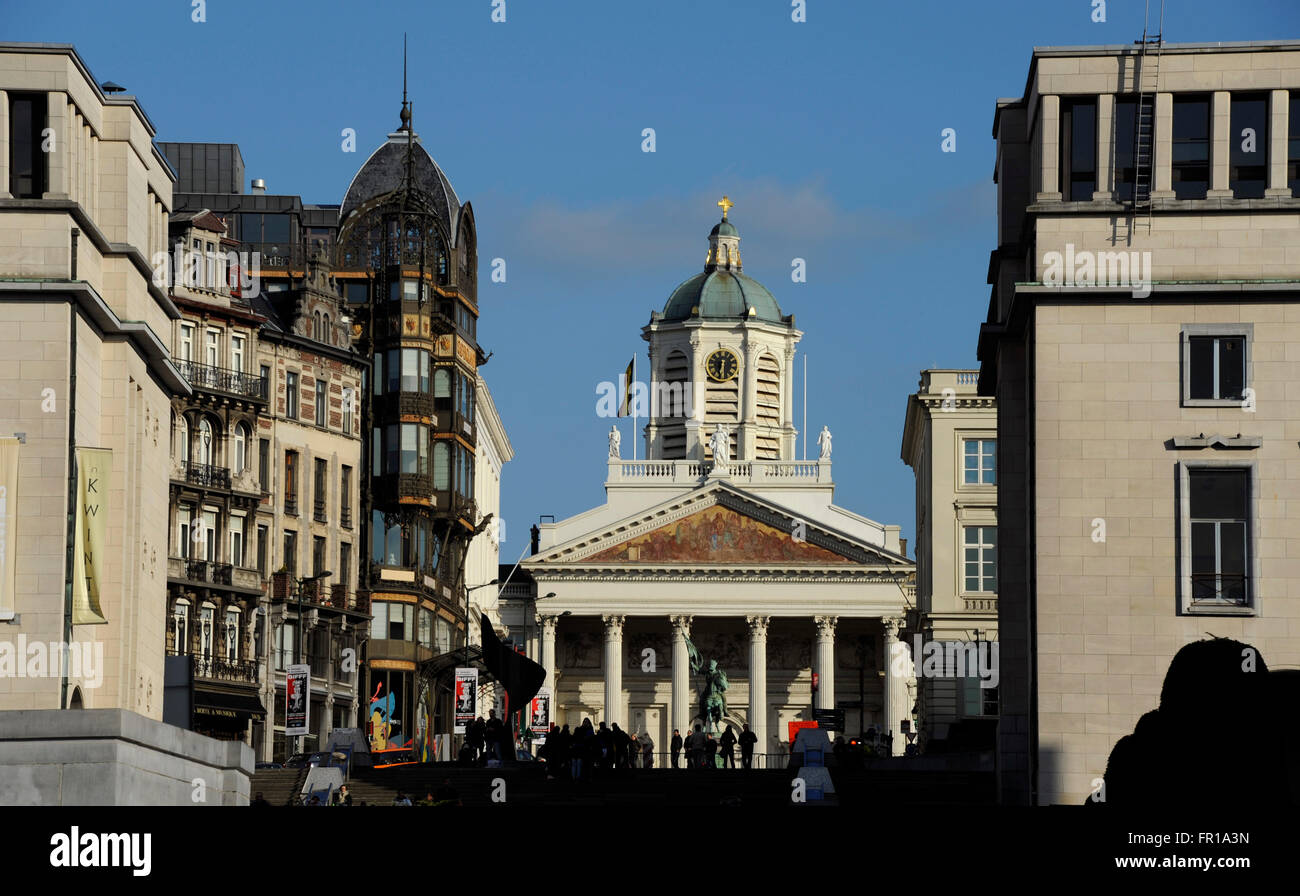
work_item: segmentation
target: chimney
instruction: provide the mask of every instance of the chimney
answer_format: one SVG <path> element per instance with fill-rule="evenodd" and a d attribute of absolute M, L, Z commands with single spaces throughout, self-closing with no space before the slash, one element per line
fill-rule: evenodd
<path fill-rule="evenodd" d="M 907 555 L 908 540 L 905 538 L 900 538 L 900 552 L 905 558 Z"/>
<path fill-rule="evenodd" d="M 253 179 L 251 182 L 251 192 L 254 194 L 266 194 L 266 184 L 264 179 Z"/>

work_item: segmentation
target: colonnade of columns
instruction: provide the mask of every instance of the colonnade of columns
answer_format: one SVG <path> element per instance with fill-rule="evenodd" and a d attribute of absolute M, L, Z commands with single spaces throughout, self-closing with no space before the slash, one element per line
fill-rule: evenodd
<path fill-rule="evenodd" d="M 901 735 L 899 721 L 911 715 L 907 703 L 907 680 L 906 645 L 897 638 L 903 619 L 885 616 L 880 618 L 884 631 L 884 716 L 894 734 L 894 751 L 901 754 L 905 740 Z M 745 617 L 749 632 L 749 724 L 762 751 L 768 743 L 767 670 L 767 635 L 772 616 L 750 615 Z M 695 616 L 682 614 L 668 616 L 671 629 L 671 704 L 669 728 L 687 731 L 696 710 L 690 684 L 687 642 Z M 622 718 L 622 683 L 624 615 L 603 614 L 604 696 L 604 721 L 623 724 L 629 720 Z M 820 709 L 833 709 L 835 700 L 835 632 L 840 617 L 829 615 L 814 616 L 816 635 L 813 669 L 817 677 L 813 707 Z M 541 662 L 547 671 L 545 686 L 553 688 L 556 662 L 555 640 L 558 615 L 541 615 Z"/>

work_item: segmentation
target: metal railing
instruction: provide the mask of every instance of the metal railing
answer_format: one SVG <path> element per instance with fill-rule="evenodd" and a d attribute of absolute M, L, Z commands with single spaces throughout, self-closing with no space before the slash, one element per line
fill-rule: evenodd
<path fill-rule="evenodd" d="M 175 365 L 188 382 L 196 388 L 257 399 L 267 401 L 267 380 L 259 375 L 214 366 L 189 360 L 176 360 Z"/>
<path fill-rule="evenodd" d="M 259 663 L 255 660 L 230 660 L 213 655 L 190 654 L 194 678 L 216 681 L 255 684 L 259 683 Z M 168 654 L 174 656 L 185 655 L 173 649 L 169 649 Z"/>
<path fill-rule="evenodd" d="M 340 527 L 347 529 L 351 529 L 353 524 L 352 521 L 352 512 L 350 507 L 343 507 L 340 512 Z"/>
<path fill-rule="evenodd" d="M 318 500 L 314 502 L 313 511 L 313 519 L 318 522 L 327 522 L 326 511 L 326 502 L 322 500 Z"/>
<path fill-rule="evenodd" d="M 1242 574 L 1227 574 L 1205 573 L 1191 575 L 1192 602 L 1216 605 L 1243 606 L 1248 605 L 1248 577 Z"/>
<path fill-rule="evenodd" d="M 286 515 L 294 516 L 298 516 L 298 501 L 296 497 L 292 497 L 286 496 L 284 500 L 284 507 Z"/>
<path fill-rule="evenodd" d="M 229 468 L 217 466 L 210 464 L 183 461 L 182 466 L 185 482 L 207 487 L 211 487 L 227 489 L 231 488 L 231 478 Z"/>
<path fill-rule="evenodd" d="M 656 751 L 651 754 L 653 758 L 653 768 L 665 768 L 674 769 L 684 773 L 711 772 L 709 768 L 702 766 L 690 766 L 688 756 L 684 751 L 678 754 L 678 766 L 672 765 L 672 753 Z M 785 769 L 790 761 L 790 753 L 753 753 L 750 769 Z M 738 748 L 734 754 L 734 770 L 744 770 L 742 756 Z M 712 771 L 723 772 L 733 771 L 733 767 L 717 764 L 723 760 L 715 757 L 715 765 Z M 635 763 L 631 768 L 641 769 L 646 767 L 644 760 L 644 753 L 637 753 Z M 590 758 L 584 758 L 584 766 L 590 765 Z M 540 748 L 534 745 L 532 752 L 536 754 Z"/>

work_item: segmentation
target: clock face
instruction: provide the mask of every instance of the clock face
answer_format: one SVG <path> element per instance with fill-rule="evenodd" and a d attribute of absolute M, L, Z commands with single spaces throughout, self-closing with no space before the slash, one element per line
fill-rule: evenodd
<path fill-rule="evenodd" d="M 709 378 L 716 382 L 726 382 L 736 377 L 739 367 L 739 362 L 735 354 L 724 348 L 711 353 L 706 360 L 706 372 Z"/>

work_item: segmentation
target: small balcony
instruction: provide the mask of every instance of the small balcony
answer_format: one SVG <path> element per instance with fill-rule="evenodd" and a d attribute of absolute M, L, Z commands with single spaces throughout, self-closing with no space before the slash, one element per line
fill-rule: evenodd
<path fill-rule="evenodd" d="M 187 483 L 207 488 L 231 489 L 231 478 L 229 468 L 207 464 L 182 461 L 182 475 Z"/>
<path fill-rule="evenodd" d="M 313 511 L 313 517 L 314 521 L 323 523 L 327 522 L 326 505 L 324 501 L 319 500 L 314 502 Z"/>
<path fill-rule="evenodd" d="M 195 679 L 242 684 L 255 685 L 259 684 L 259 663 L 255 660 L 230 660 L 210 655 L 191 654 L 193 674 Z M 173 650 L 168 650 L 169 655 L 181 655 Z"/>
<path fill-rule="evenodd" d="M 168 575 L 172 578 L 181 579 L 198 584 L 208 584 L 234 587 L 254 591 L 264 590 L 264 583 L 261 573 L 256 569 L 246 568 L 235 564 L 179 557 L 168 557 Z"/>
<path fill-rule="evenodd" d="M 353 529 L 352 511 L 351 508 L 344 506 L 340 512 L 340 527 L 346 529 Z"/>
<path fill-rule="evenodd" d="M 286 515 L 298 517 L 298 501 L 296 497 L 286 496 L 284 500 L 284 510 Z"/>
<path fill-rule="evenodd" d="M 185 360 L 178 360 L 174 363 L 181 373 L 193 387 L 200 390 L 251 399 L 261 402 L 266 402 L 268 398 L 266 379 L 258 375 Z"/>

